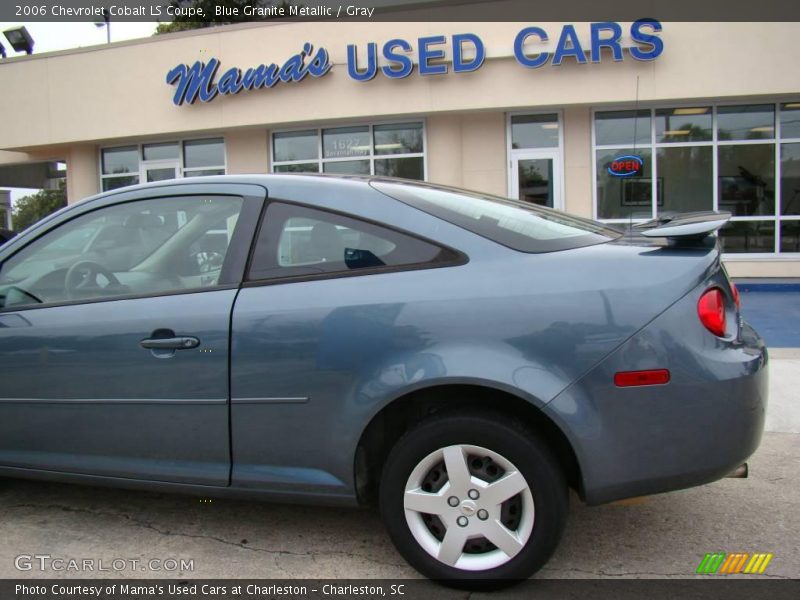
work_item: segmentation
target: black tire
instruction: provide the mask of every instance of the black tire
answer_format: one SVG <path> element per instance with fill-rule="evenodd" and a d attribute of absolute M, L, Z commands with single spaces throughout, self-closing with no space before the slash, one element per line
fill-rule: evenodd
<path fill-rule="evenodd" d="M 487 412 L 471 412 L 463 414 L 448 414 L 432 417 L 408 432 L 395 444 L 388 457 L 382 473 L 379 502 L 382 518 L 394 545 L 407 562 L 425 576 L 449 586 L 467 589 L 497 589 L 528 578 L 545 564 L 557 546 L 564 528 L 568 511 L 568 491 L 564 476 L 551 450 L 537 435 L 515 420 Z M 520 551 L 506 563 L 493 568 L 477 571 L 462 569 L 443 563 L 426 551 L 415 538 L 406 520 L 403 497 L 409 477 L 417 465 L 433 452 L 446 447 L 459 444 L 484 447 L 509 460 L 524 477 L 529 487 L 535 507 L 533 529 L 527 541 Z"/>

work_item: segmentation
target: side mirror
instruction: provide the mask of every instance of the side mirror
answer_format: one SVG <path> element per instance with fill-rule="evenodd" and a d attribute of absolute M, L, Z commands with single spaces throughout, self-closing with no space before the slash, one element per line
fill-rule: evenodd
<path fill-rule="evenodd" d="M 15 286 L 12 286 L 7 289 L 3 306 L 8 307 L 23 305 L 37 304 L 42 302 L 40 299 L 20 288 Z"/>

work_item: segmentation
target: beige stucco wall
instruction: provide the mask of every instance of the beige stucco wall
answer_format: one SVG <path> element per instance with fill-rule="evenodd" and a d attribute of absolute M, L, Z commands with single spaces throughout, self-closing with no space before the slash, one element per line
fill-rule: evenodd
<path fill-rule="evenodd" d="M 565 180 L 564 191 L 564 206 L 567 211 L 581 216 L 592 217 L 592 199 L 593 189 L 592 166 L 591 131 L 591 109 L 587 107 L 573 107 L 563 110 L 563 144 Z"/>
<path fill-rule="evenodd" d="M 501 112 L 468 114 L 462 118 L 462 177 L 463 187 L 506 196 L 507 182 L 505 119 Z"/>
<path fill-rule="evenodd" d="M 65 157 L 67 168 L 67 203 L 73 203 L 99 192 L 99 179 L 98 148 L 92 144 L 77 144 L 68 148 Z"/>
<path fill-rule="evenodd" d="M 730 277 L 800 278 L 800 261 L 787 259 L 775 260 L 744 260 L 737 258 L 736 259 L 726 260 L 725 265 Z"/>
<path fill-rule="evenodd" d="M 268 146 L 269 132 L 264 128 L 255 128 L 228 132 L 224 135 L 226 154 L 227 172 L 233 174 L 267 173 L 269 169 L 269 155 Z"/>
<path fill-rule="evenodd" d="M 462 167 L 463 141 L 463 115 L 435 115 L 428 118 L 426 124 L 427 174 L 430 181 L 463 188 L 463 171 Z"/>
<path fill-rule="evenodd" d="M 0 165 L 7 164 L 13 164 L 29 162 L 30 158 L 29 154 L 22 152 L 18 152 L 4 151 L 0 150 Z"/>

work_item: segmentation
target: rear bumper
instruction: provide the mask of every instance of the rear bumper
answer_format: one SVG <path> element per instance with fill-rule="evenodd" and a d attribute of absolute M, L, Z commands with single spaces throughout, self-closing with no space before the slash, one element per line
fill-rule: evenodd
<path fill-rule="evenodd" d="M 581 468 L 582 488 L 580 492 L 588 504 L 598 504 L 624 498 L 668 491 L 704 484 L 725 476 L 746 460 L 757 448 L 762 436 L 767 402 L 767 350 L 756 332 L 744 323 L 738 340 L 726 341 L 716 338 L 703 328 L 695 314 L 698 291 L 689 294 L 631 338 L 594 369 L 548 404 L 546 411 L 562 428 L 571 442 Z M 615 372 L 657 368 L 670 369 L 671 381 L 665 385 L 619 388 L 612 383 Z"/>

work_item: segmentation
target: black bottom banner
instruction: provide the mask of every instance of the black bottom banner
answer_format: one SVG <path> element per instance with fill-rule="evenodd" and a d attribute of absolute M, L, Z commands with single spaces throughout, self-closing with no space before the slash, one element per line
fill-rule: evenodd
<path fill-rule="evenodd" d="M 654 600 L 679 598 L 683 600 L 699 599 L 752 600 L 763 598 L 778 600 L 800 598 L 800 579 L 747 580 L 715 578 L 686 580 L 559 580 L 535 579 L 502 586 L 485 581 L 483 590 L 472 591 L 455 589 L 437 582 L 421 580 L 239 580 L 231 579 L 209 580 L 103 580 L 55 579 L 0 580 L 0 599 L 55 600 L 101 599 L 106 600 L 160 599 L 168 600 L 205 599 L 325 599 L 330 598 L 349 599 L 396 598 L 400 600 L 444 600 L 489 598 L 516 599 L 598 599 L 631 600 L 643 598 Z"/>

